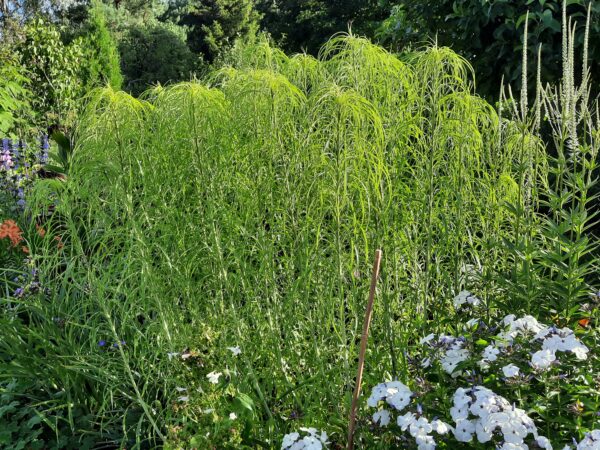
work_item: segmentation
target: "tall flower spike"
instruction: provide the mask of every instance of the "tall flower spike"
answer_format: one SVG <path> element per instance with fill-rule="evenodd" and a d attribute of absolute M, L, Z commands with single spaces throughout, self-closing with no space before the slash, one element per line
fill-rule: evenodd
<path fill-rule="evenodd" d="M 540 43 L 538 47 L 537 60 L 536 83 L 535 113 L 535 130 L 539 130 L 541 126 L 541 113 L 542 93 L 541 70 L 541 60 L 542 44 Z"/>
<path fill-rule="evenodd" d="M 528 41 L 528 21 L 529 13 L 527 10 L 525 21 L 525 26 L 523 39 L 522 60 L 522 73 L 521 100 L 521 109 L 522 119 L 524 123 L 527 117 L 528 103 L 527 71 L 528 57 L 527 59 Z"/>
<path fill-rule="evenodd" d="M 589 34 L 591 23 L 591 1 L 588 5 L 586 22 L 584 36 L 583 50 L 582 73 L 581 85 L 582 95 L 582 109 L 584 108 L 589 111 L 588 109 L 589 93 L 589 68 L 588 64 L 589 50 Z"/>
<path fill-rule="evenodd" d="M 14 162 L 14 169 L 18 169 L 20 167 L 20 163 L 22 158 L 22 154 L 19 150 L 18 143 L 14 143 L 16 144 L 12 147 L 13 158 Z"/>
<path fill-rule="evenodd" d="M 40 164 L 44 165 L 47 164 L 48 160 L 48 153 L 49 145 L 48 138 L 46 135 L 42 135 L 40 139 L 40 148 L 41 150 L 39 156 L 39 160 Z"/>
<path fill-rule="evenodd" d="M 567 141 L 567 145 L 571 151 L 571 155 L 575 161 L 576 160 L 579 147 L 579 143 L 577 133 L 577 100 L 578 94 L 575 85 L 575 75 L 574 77 L 575 65 L 574 47 L 577 24 L 571 22 L 570 18 L 569 20 L 568 54 L 568 62 L 569 68 L 568 72 L 569 84 L 569 97 L 570 112 L 567 116 L 568 131 L 569 135 Z"/>
<path fill-rule="evenodd" d="M 1 152 L 0 153 L 0 170 L 4 170 L 8 171 L 12 168 L 14 164 L 11 151 L 10 152 L 10 147 L 8 145 L 4 146 L 5 142 L 3 142 L 3 148 Z"/>

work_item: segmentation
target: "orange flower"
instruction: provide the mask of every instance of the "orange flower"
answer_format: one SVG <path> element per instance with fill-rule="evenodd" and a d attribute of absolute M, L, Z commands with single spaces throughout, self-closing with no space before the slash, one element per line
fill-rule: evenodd
<path fill-rule="evenodd" d="M 36 224 L 36 229 L 39 236 L 43 238 L 45 237 L 46 232 L 44 228 Z"/>
<path fill-rule="evenodd" d="M 6 219 L 0 226 L 0 239 L 9 238 L 13 247 L 16 247 L 23 239 L 21 230 L 17 224 L 12 219 Z"/>
<path fill-rule="evenodd" d="M 586 318 L 579 320 L 578 323 L 581 327 L 585 328 L 589 325 L 590 319 L 591 318 Z"/>
<path fill-rule="evenodd" d="M 27 254 L 31 253 L 30 252 L 27 246 L 23 246 L 22 249 L 23 253 Z"/>
<path fill-rule="evenodd" d="M 60 236 L 56 236 L 55 235 L 54 240 L 57 241 L 57 247 L 59 250 L 63 248 L 64 246 L 64 245 Z"/>

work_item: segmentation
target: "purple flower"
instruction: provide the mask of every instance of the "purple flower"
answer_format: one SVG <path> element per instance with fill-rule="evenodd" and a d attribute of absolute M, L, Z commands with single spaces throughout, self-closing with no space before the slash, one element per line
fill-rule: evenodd
<path fill-rule="evenodd" d="M 40 164 L 45 165 L 48 161 L 48 153 L 49 145 L 48 138 L 46 135 L 42 135 L 40 139 L 41 139 L 40 148 L 41 150 L 38 156 Z"/>
<path fill-rule="evenodd" d="M 20 297 L 24 294 L 24 290 L 21 286 L 14 291 L 14 297 Z"/>
<path fill-rule="evenodd" d="M 105 340 L 101 340 L 98 342 L 98 346 L 100 347 L 104 347 L 106 345 L 106 341 Z"/>
<path fill-rule="evenodd" d="M 12 160 L 12 156 L 9 150 L 3 150 L 0 154 L 0 164 L 1 162 L 0 168 L 7 171 L 12 168 L 14 164 Z"/>

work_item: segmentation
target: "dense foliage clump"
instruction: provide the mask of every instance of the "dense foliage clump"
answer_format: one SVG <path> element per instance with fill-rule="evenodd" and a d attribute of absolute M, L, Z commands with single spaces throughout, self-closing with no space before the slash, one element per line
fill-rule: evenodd
<path fill-rule="evenodd" d="M 82 69 L 84 73 L 82 76 L 84 83 L 89 90 L 104 84 L 108 84 L 114 89 L 120 89 L 123 82 L 123 77 L 121 74 L 120 62 L 118 50 L 115 42 L 107 27 L 105 18 L 101 3 L 95 0 L 90 12 L 88 20 L 83 32 L 84 63 Z"/>
<path fill-rule="evenodd" d="M 564 18 L 562 8 L 564 3 L 567 14 L 583 28 L 589 8 L 591 15 L 589 57 L 595 74 L 599 71 L 600 49 L 600 2 L 596 0 L 552 1 L 503 0 L 491 2 L 483 2 L 478 0 L 414 1 L 401 0 L 394 2 L 389 17 L 383 21 L 376 34 L 384 45 L 391 45 L 401 49 L 409 43 L 418 45 L 435 39 L 440 45 L 449 45 L 456 51 L 470 60 L 478 76 L 478 91 L 495 101 L 502 78 L 508 83 L 519 85 L 523 68 L 520 59 L 515 57 L 523 48 L 526 19 L 530 22 L 526 45 L 533 56 L 541 45 L 541 72 L 545 81 L 558 82 L 562 75 L 562 42 Z M 582 53 L 584 41 L 580 36 L 573 44 L 578 55 Z M 531 67 L 528 75 L 530 82 L 535 80 L 535 71 Z"/>
<path fill-rule="evenodd" d="M 68 178 L 45 173 L 29 193 L 24 215 L 12 218 L 29 253 L 7 244 L 9 259 L 2 270 L 3 287 L 0 358 L 4 379 L 21 381 L 5 388 L 31 390 L 48 402 L 26 404 L 51 423 L 101 443 L 143 447 L 165 442 L 172 448 L 277 446 L 285 433 L 291 446 L 300 442 L 343 443 L 372 251 L 383 246 L 384 258 L 364 383 L 374 385 L 383 377 L 407 379 L 411 369 L 410 355 L 402 351 L 413 346 L 424 329 L 440 334 L 452 330 L 451 299 L 465 288 L 476 290 L 486 311 L 543 315 L 564 327 L 596 319 L 585 296 L 597 281 L 588 264 L 593 248 L 587 239 L 587 211 L 597 202 L 590 192 L 599 142 L 594 109 L 572 99 L 588 91 L 567 76 L 562 97 L 548 90 L 530 112 L 525 94 L 520 102 L 504 102 L 502 115 L 473 93 L 472 70 L 466 60 L 444 47 L 430 47 L 403 61 L 365 39 L 339 34 L 326 43 L 316 58 L 304 54 L 289 56 L 261 40 L 235 48 L 206 80 L 153 88 L 138 99 L 108 86 L 95 92 L 79 122 L 74 153 L 66 162 Z M 548 159 L 539 131 L 541 101 L 549 112 L 558 159 Z M 365 447 L 383 442 L 362 421 L 356 439 Z M 515 108 L 508 120 L 505 107 Z"/>

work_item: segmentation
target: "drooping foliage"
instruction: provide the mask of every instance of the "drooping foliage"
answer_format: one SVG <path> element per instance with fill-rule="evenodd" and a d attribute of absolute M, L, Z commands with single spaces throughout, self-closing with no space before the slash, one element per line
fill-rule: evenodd
<path fill-rule="evenodd" d="M 43 226 L 64 243 L 59 251 L 54 243 L 32 247 L 41 282 L 49 291 L 52 301 L 42 294 L 15 307 L 28 320 L 0 318 L 2 374 L 32 382 L 43 392 L 67 391 L 65 398 L 55 394 L 45 417 L 72 417 L 74 407 L 100 421 L 101 427 L 89 422 L 94 434 L 153 443 L 166 437 L 176 440 L 183 424 L 200 448 L 215 444 L 218 431 L 207 410 L 217 408 L 221 414 L 240 403 L 262 426 L 241 430 L 236 442 L 267 444 L 288 428 L 286 417 L 299 412 L 330 424 L 334 433 L 342 434 L 348 408 L 371 256 L 376 246 L 384 249 L 383 273 L 368 365 L 399 375 L 407 366 L 397 349 L 406 346 L 422 326 L 443 327 L 449 297 L 467 285 L 480 291 L 485 302 L 488 292 L 502 292 L 492 274 L 511 263 L 511 254 L 498 243 L 520 233 L 504 203 L 522 204 L 520 164 L 540 160 L 541 146 L 512 145 L 524 131 L 503 125 L 490 105 L 473 93 L 469 63 L 445 47 L 433 47 L 404 62 L 362 38 L 338 34 L 323 47 L 318 58 L 306 55 L 287 56 L 262 40 L 233 49 L 230 65 L 211 75 L 206 83 L 192 82 L 149 90 L 140 101 L 108 87 L 97 92 L 83 115 L 67 183 L 41 183 L 31 207 L 55 212 Z M 206 378 L 217 371 L 234 376 L 238 370 L 245 374 L 236 391 L 221 397 Z M 242 347 L 238 368 L 223 367 L 228 347 Z M 189 389 L 189 405 L 182 419 L 178 387 Z M 186 351 L 191 367 L 166 356 Z M 32 341 L 45 358 L 28 358 Z M 58 202 L 48 195 L 49 188 L 58 193 Z M 67 324 L 58 328 L 55 317 Z"/>

